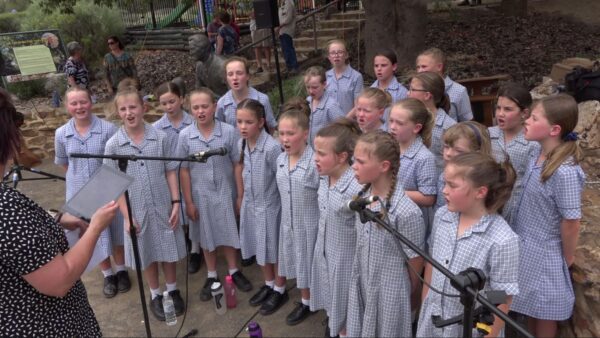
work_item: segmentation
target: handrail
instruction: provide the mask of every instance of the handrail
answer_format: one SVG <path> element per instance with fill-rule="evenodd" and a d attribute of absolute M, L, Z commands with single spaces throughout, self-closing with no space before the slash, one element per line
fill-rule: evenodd
<path fill-rule="evenodd" d="M 315 53 L 318 49 L 316 30 L 316 22 L 315 15 L 323 11 L 333 5 L 343 0 L 333 0 L 333 1 L 304 15 L 299 17 L 296 21 L 296 24 L 305 20 L 312 16 L 313 20 L 313 33 L 314 45 Z M 239 55 L 244 52 L 259 44 L 268 39 L 271 39 L 271 36 L 267 36 L 241 48 L 234 52 L 235 55 Z"/>

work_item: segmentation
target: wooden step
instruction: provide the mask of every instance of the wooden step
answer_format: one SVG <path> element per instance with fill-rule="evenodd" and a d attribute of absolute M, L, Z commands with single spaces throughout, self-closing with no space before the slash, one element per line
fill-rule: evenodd
<path fill-rule="evenodd" d="M 319 37 L 323 36 L 324 37 L 337 38 L 342 37 L 352 32 L 358 28 L 356 27 L 339 27 L 337 28 L 317 28 L 317 36 Z M 306 37 L 313 38 L 313 31 L 311 28 L 300 33 L 299 37 Z"/>
<path fill-rule="evenodd" d="M 320 29 L 317 29 L 318 31 L 324 29 L 344 29 L 349 27 L 352 28 L 356 28 L 360 26 L 358 25 L 364 25 L 365 20 L 363 19 L 359 19 L 361 20 L 327 20 L 319 22 Z"/>
<path fill-rule="evenodd" d="M 313 48 L 314 50 L 314 41 L 313 37 L 297 37 L 299 38 L 294 38 L 294 44 L 296 48 Z M 325 48 L 327 45 L 328 41 L 336 37 L 334 36 L 321 36 L 317 35 L 317 48 Z M 318 35 L 318 30 L 317 33 Z"/>
<path fill-rule="evenodd" d="M 363 11 L 347 11 L 349 12 L 341 13 L 336 13 L 331 15 L 331 19 L 334 20 L 350 20 L 365 19 L 365 12 Z"/>

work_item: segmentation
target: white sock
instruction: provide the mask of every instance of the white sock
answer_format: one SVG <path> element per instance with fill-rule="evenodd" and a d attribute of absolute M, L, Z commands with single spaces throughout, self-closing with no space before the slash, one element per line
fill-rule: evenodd
<path fill-rule="evenodd" d="M 302 298 L 301 301 L 303 305 L 308 306 L 310 305 L 310 301 L 311 300 Z"/>
<path fill-rule="evenodd" d="M 275 285 L 274 288 L 274 290 L 281 294 L 284 294 L 285 292 L 285 285 L 280 287 L 280 286 Z"/>
<path fill-rule="evenodd" d="M 265 285 L 271 288 L 272 289 L 274 288 L 275 282 L 274 280 L 269 280 L 271 281 L 265 281 Z"/>
<path fill-rule="evenodd" d="M 229 275 L 231 275 L 235 274 L 238 270 L 237 268 L 235 268 L 227 270 L 229 271 Z"/>
<path fill-rule="evenodd" d="M 217 278 L 217 272 L 215 271 L 208 271 L 208 278 Z"/>
<path fill-rule="evenodd" d="M 116 265 L 115 270 L 116 272 L 125 271 L 126 271 L 126 269 L 125 265 Z"/>
<path fill-rule="evenodd" d="M 176 282 L 174 283 L 166 283 L 166 290 L 169 292 L 176 290 L 177 290 Z"/>
<path fill-rule="evenodd" d="M 112 268 L 109 268 L 105 270 L 102 270 L 102 273 L 105 278 L 113 275 L 113 271 Z"/>
<path fill-rule="evenodd" d="M 191 253 L 200 253 L 200 246 L 198 242 L 192 242 L 191 245 Z"/>
<path fill-rule="evenodd" d="M 161 290 L 160 292 L 160 288 L 154 289 L 150 288 L 151 295 L 152 299 L 154 299 L 160 295 L 162 295 Z"/>

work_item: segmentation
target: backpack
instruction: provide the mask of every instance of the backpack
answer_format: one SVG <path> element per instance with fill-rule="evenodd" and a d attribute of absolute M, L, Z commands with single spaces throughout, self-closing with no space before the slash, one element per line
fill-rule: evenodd
<path fill-rule="evenodd" d="M 573 70 L 565 76 L 565 84 L 568 92 L 574 97 L 577 102 L 592 100 L 596 100 L 600 101 L 600 62 L 596 61 L 591 70 L 577 65 Z"/>

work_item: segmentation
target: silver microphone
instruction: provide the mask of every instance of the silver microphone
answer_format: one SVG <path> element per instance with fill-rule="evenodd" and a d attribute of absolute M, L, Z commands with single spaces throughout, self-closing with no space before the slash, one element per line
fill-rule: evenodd
<path fill-rule="evenodd" d="M 190 159 L 191 158 L 199 160 L 205 160 L 212 156 L 223 156 L 227 154 L 228 153 L 228 149 L 224 147 L 220 147 L 218 148 L 212 149 L 205 151 L 200 152 L 190 155 Z"/>
<path fill-rule="evenodd" d="M 366 197 L 363 197 L 348 201 L 346 205 L 349 210 L 356 211 L 362 211 L 368 205 L 380 199 L 379 196 L 370 196 Z"/>

